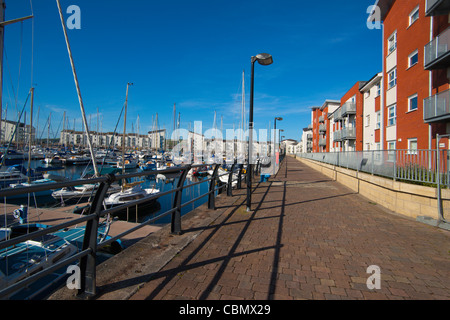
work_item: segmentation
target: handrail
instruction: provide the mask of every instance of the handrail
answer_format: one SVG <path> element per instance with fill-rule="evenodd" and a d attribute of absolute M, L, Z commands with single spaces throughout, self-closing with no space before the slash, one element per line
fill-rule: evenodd
<path fill-rule="evenodd" d="M 231 170 L 218 176 L 217 171 L 220 165 L 215 163 L 215 175 L 201 181 L 186 185 L 182 184 L 168 191 L 157 193 L 149 198 L 137 200 L 112 208 L 106 209 L 101 208 L 106 192 L 110 185 L 116 181 L 124 179 L 180 172 L 183 180 L 190 169 L 206 166 L 203 164 L 199 164 L 167 169 L 116 175 L 109 174 L 103 177 L 56 183 L 12 189 L 0 190 L 0 197 L 4 197 L 19 194 L 30 193 L 86 184 L 100 184 L 101 195 L 96 195 L 92 204 L 89 214 L 66 222 L 11 239 L 0 242 L 0 250 L 48 234 L 85 222 L 88 223 L 85 230 L 83 248 L 81 252 L 62 260 L 50 267 L 36 273 L 31 276 L 0 291 L 0 299 L 60 268 L 80 259 L 84 259 L 81 275 L 90 279 L 82 281 L 83 285 L 79 294 L 89 295 L 95 295 L 95 270 L 86 270 L 96 266 L 91 261 L 86 263 L 86 259 L 95 259 L 95 252 L 126 235 L 131 233 L 172 213 L 172 224 L 178 210 L 179 220 L 182 208 L 204 197 L 213 195 L 225 187 L 232 189 L 233 175 L 237 166 L 233 165 Z M 98 219 L 108 214 L 112 214 L 126 208 L 135 206 L 171 193 L 179 194 L 178 204 L 174 203 L 171 209 L 158 215 L 100 243 L 93 248 L 89 245 L 93 240 L 97 241 Z M 181 204 L 181 192 L 196 185 L 210 181 L 210 190 L 198 197 Z M 229 175 L 228 183 L 221 186 L 214 187 L 219 177 Z M 176 233 L 181 233 L 181 219 L 175 229 Z M 237 182 L 241 180 L 242 168 L 239 167 Z M 97 226 L 92 230 L 89 226 Z M 228 196 L 233 195 L 228 191 Z M 240 188 L 240 182 L 237 187 Z"/>

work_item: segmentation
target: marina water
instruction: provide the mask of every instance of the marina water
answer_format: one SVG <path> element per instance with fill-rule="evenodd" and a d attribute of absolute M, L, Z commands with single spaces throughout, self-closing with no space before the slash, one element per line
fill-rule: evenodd
<path fill-rule="evenodd" d="M 137 222 L 141 223 L 171 209 L 173 205 L 174 193 L 171 193 L 158 198 L 155 204 L 143 207 L 139 207 Z M 33 160 L 31 163 L 31 168 L 48 168 L 50 174 L 63 176 L 71 180 L 77 180 L 82 178 L 83 174 L 93 170 L 93 165 L 83 166 L 68 166 L 55 168 L 50 166 L 48 167 L 39 160 Z M 142 181 L 142 188 L 155 188 L 163 192 L 176 188 L 179 179 L 158 179 L 154 176 L 144 176 L 135 179 Z M 69 205 L 85 206 L 88 203 L 84 202 L 77 203 L 75 202 L 64 203 L 60 200 L 57 200 L 50 196 L 31 198 L 30 203 L 31 207 L 51 208 Z M 208 192 L 209 188 L 209 181 L 204 182 L 188 188 L 183 189 L 182 204 L 200 196 Z M 181 214 L 183 215 L 191 211 L 197 207 L 207 202 L 208 197 L 206 196 L 182 208 Z M 8 203 L 19 205 L 27 205 L 27 199 L 7 199 Z M 120 220 L 132 222 L 136 222 L 136 214 L 134 211 L 126 217 L 121 216 Z M 170 223 L 171 216 L 168 215 L 154 222 L 155 225 L 160 225 Z M 200 181 L 206 178 L 196 177 L 187 177 L 184 186 Z M 134 169 L 127 169 L 126 173 L 140 172 L 139 168 Z"/>

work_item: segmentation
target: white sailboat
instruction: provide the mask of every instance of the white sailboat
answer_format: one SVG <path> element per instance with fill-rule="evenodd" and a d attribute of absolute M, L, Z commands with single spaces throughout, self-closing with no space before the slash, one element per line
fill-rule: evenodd
<path fill-rule="evenodd" d="M 154 195 L 160 192 L 160 190 L 155 188 L 143 189 L 141 184 L 145 181 L 138 181 L 130 184 L 123 180 L 121 191 L 112 193 L 109 197 L 104 200 L 104 204 L 106 208 L 110 208 L 116 206 L 128 203 L 134 201 L 152 197 Z M 128 99 L 128 95 L 129 87 L 133 83 L 128 83 L 127 85 L 125 106 L 124 119 L 124 125 L 122 145 L 122 154 L 123 160 L 125 155 L 125 144 L 126 124 L 126 120 Z M 125 167 L 123 164 L 122 168 L 122 172 L 125 173 Z M 153 200 L 156 202 L 156 199 Z"/>

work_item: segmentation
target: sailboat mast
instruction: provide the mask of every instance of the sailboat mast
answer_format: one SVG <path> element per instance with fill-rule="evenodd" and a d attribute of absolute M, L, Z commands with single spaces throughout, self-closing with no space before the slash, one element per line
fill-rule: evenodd
<path fill-rule="evenodd" d="M 124 119 L 123 135 L 122 144 L 122 173 L 125 174 L 125 146 L 126 128 L 127 112 L 128 98 L 129 86 L 134 84 L 130 83 L 127 83 L 126 96 L 125 106 Z"/>
<path fill-rule="evenodd" d="M 95 157 L 93 150 L 86 118 L 85 111 L 82 98 L 80 89 L 76 72 L 73 59 L 65 23 L 59 0 L 56 0 L 60 16 L 61 21 L 66 42 L 68 52 L 73 73 L 75 83 L 77 91 L 80 107 L 82 115 L 83 122 L 86 129 L 87 139 L 90 151 L 95 174 L 95 176 L 99 177 L 99 174 Z"/>
<path fill-rule="evenodd" d="M 31 176 L 30 172 L 31 168 L 31 145 L 32 135 L 33 115 L 34 93 L 34 89 L 33 87 L 29 90 L 31 90 L 31 95 L 30 114 L 30 118 L 29 135 L 29 139 L 28 144 L 29 142 L 28 151 L 28 166 L 27 170 L 28 182 L 29 184 L 31 181 Z M 26 124 L 25 122 L 25 126 L 26 128 Z"/>
<path fill-rule="evenodd" d="M 0 26 L 0 143 L 1 141 L 1 134 L 2 126 L 1 128 L 2 120 L 2 104 L 3 72 L 3 58 L 4 36 L 4 26 Z M 5 10 L 6 6 L 4 2 L 4 0 L 0 0 L 0 22 L 4 22 L 5 16 Z M 6 117 L 5 119 L 5 124 L 6 122 Z"/>

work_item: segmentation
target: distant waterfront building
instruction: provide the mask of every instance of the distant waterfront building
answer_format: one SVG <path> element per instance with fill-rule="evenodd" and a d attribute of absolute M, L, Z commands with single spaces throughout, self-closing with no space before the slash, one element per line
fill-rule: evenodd
<path fill-rule="evenodd" d="M 0 141 L 3 143 L 8 143 L 13 136 L 15 129 L 16 132 L 12 141 L 14 143 L 20 143 L 22 144 L 28 142 L 29 128 L 30 126 L 23 123 L 19 123 L 16 131 L 17 121 L 3 120 L 1 122 L 1 134 Z M 35 138 L 36 131 L 34 127 L 32 127 L 32 142 Z"/>
<path fill-rule="evenodd" d="M 146 135 L 132 134 L 134 133 L 127 134 L 125 138 L 125 147 L 128 149 L 160 150 L 165 148 L 166 134 L 166 130 L 158 130 L 156 131 L 151 131 Z M 122 148 L 123 135 L 119 133 L 114 134 L 113 132 L 100 133 L 93 131 L 90 134 L 92 145 L 97 148 L 105 148 L 109 146 L 111 148 Z M 65 130 L 61 132 L 60 140 L 60 144 L 69 147 L 85 147 L 88 145 L 86 132 L 70 130 Z"/>

